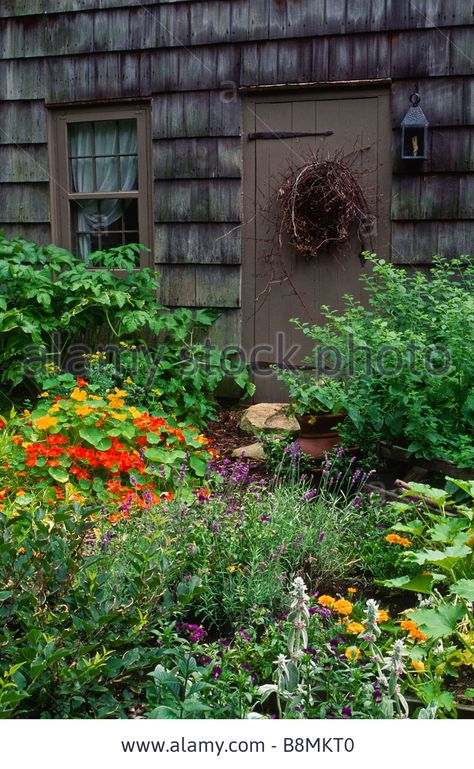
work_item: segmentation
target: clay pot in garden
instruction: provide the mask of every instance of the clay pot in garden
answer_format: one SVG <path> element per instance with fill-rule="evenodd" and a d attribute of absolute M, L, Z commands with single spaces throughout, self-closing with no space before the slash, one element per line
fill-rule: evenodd
<path fill-rule="evenodd" d="M 335 447 L 340 441 L 340 435 L 336 428 L 347 416 L 346 412 L 341 412 L 336 414 L 328 413 L 323 413 L 315 415 L 297 415 L 297 419 L 300 425 L 300 431 L 297 443 L 303 452 L 315 459 L 322 459 L 326 453 L 331 453 Z"/>

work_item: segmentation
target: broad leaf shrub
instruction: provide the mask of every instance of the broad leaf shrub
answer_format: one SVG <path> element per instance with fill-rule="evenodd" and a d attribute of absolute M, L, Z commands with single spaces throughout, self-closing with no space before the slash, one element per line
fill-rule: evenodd
<path fill-rule="evenodd" d="M 57 396 L 52 399 L 45 391 L 34 410 L 13 418 L 8 428 L 4 427 L 0 447 L 0 479 L 4 504 L 15 502 L 21 509 L 39 501 L 48 507 L 59 502 L 100 503 L 107 507 L 116 506 L 110 513 L 111 518 L 130 517 L 131 512 L 157 504 L 163 496 L 170 497 L 176 484 L 202 482 L 208 462 L 215 453 L 208 445 L 209 441 L 192 426 L 177 426 L 162 416 L 153 416 L 128 404 L 128 393 L 117 388 L 100 396 L 85 380 L 79 379 L 66 396 Z"/>
<path fill-rule="evenodd" d="M 373 446 L 380 439 L 406 447 L 413 456 L 429 459 L 444 458 L 466 467 L 474 466 L 474 266 L 467 258 L 449 261 L 435 258 L 428 275 L 388 264 L 367 255 L 372 264 L 372 274 L 361 277 L 367 298 L 364 305 L 352 296 L 346 296 L 345 311 L 341 314 L 323 307 L 327 323 L 321 326 L 295 321 L 296 326 L 313 342 L 314 354 L 307 364 L 317 369 L 317 378 L 335 379 L 340 395 L 339 404 L 347 410 L 349 418 L 342 426 L 350 445 Z"/>
<path fill-rule="evenodd" d="M 151 411 L 156 405 L 188 423 L 192 421 L 201 428 L 215 413 L 214 392 L 225 377 L 234 382 L 238 393 L 244 396 L 252 392 L 247 369 L 235 361 L 231 351 L 222 351 L 204 342 L 204 338 L 220 313 L 214 310 L 167 309 L 157 304 L 158 275 L 149 269 L 135 270 L 137 255 L 143 247 L 133 244 L 91 254 L 86 262 L 55 246 L 40 247 L 21 238 L 6 240 L 0 232 L 0 377 L 0 397 L 14 395 L 16 400 L 28 394 L 37 396 L 38 390 L 54 389 L 56 379 L 66 368 L 78 374 L 86 373 L 90 380 L 104 387 L 128 387 L 135 405 Z"/>
<path fill-rule="evenodd" d="M 88 265 L 105 264 L 92 270 L 80 259 L 63 249 L 53 245 L 41 247 L 20 237 L 8 241 L 0 231 L 0 357 L 2 364 L 0 384 L 12 387 L 22 383 L 25 376 L 25 350 L 52 352 L 54 338 L 58 335 L 60 348 L 64 351 L 83 334 L 96 335 L 96 345 L 105 327 L 114 340 L 148 330 L 158 334 L 161 328 L 156 300 L 156 277 L 150 269 L 135 270 L 136 254 L 143 248 L 138 245 L 129 245 L 90 255 Z M 120 278 L 112 269 L 122 269 Z"/>

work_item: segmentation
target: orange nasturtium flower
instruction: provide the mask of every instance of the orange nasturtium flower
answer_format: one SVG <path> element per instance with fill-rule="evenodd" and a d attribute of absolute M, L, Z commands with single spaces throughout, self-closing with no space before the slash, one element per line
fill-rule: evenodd
<path fill-rule="evenodd" d="M 86 391 L 76 387 L 72 392 L 70 396 L 71 399 L 76 401 L 81 402 L 85 401 L 88 397 L 88 395 Z"/>
<path fill-rule="evenodd" d="M 54 417 L 48 416 L 44 416 L 38 418 L 34 420 L 36 426 L 41 430 L 46 430 L 50 428 L 50 427 L 54 427 L 57 423 L 57 419 Z"/>
<path fill-rule="evenodd" d="M 345 599 L 338 599 L 333 605 L 333 610 L 340 614 L 345 615 L 350 615 L 353 609 L 353 606 L 351 602 Z"/>
<path fill-rule="evenodd" d="M 412 659 L 411 666 L 416 672 L 420 672 L 421 673 L 425 671 L 425 666 L 423 662 L 418 660 L 413 660 Z"/>
<path fill-rule="evenodd" d="M 376 622 L 379 624 L 386 622 L 388 622 L 390 618 L 388 612 L 385 610 L 379 610 L 376 617 Z"/>
<path fill-rule="evenodd" d="M 394 544 L 398 544 L 404 547 L 408 547 L 412 544 L 411 541 L 404 537 L 402 537 L 397 534 L 388 534 L 385 538 L 388 543 Z"/>
<path fill-rule="evenodd" d="M 346 657 L 348 661 L 357 661 L 360 655 L 360 649 L 356 646 L 351 646 L 346 648 L 345 653 L 345 657 Z"/>
<path fill-rule="evenodd" d="M 95 410 L 86 404 L 82 405 L 76 406 L 75 411 L 76 415 L 84 417 L 87 416 Z"/>
<path fill-rule="evenodd" d="M 335 599 L 331 596 L 327 595 L 323 595 L 318 598 L 318 603 L 323 606 L 328 608 L 332 608 L 333 607 L 335 603 Z"/>

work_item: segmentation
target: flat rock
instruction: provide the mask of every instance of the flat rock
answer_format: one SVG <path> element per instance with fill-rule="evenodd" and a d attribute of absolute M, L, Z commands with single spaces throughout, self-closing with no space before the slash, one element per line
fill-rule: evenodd
<path fill-rule="evenodd" d="M 263 447 L 260 443 L 254 443 L 247 446 L 243 446 L 232 451 L 232 456 L 238 458 L 245 458 L 257 460 L 265 460 L 265 455 Z"/>
<path fill-rule="evenodd" d="M 241 418 L 240 424 L 240 428 L 243 432 L 254 435 L 260 432 L 287 435 L 299 432 L 300 428 L 298 422 L 294 416 L 287 416 L 288 403 L 262 403 L 253 405 L 246 409 Z"/>

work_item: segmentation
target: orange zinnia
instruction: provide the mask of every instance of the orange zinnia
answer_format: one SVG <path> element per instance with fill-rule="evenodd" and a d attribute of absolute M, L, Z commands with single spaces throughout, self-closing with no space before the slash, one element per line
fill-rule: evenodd
<path fill-rule="evenodd" d="M 394 544 L 398 544 L 404 547 L 408 547 L 412 544 L 411 541 L 404 537 L 402 537 L 397 534 L 388 534 L 385 538 L 388 543 Z"/>
<path fill-rule="evenodd" d="M 344 615 L 350 615 L 353 609 L 353 606 L 351 602 L 345 599 L 338 599 L 334 604 L 332 608 L 338 613 Z"/>

